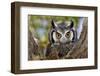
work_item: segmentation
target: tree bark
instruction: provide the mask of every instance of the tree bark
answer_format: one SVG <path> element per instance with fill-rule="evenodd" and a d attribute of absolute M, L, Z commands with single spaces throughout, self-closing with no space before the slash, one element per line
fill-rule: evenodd
<path fill-rule="evenodd" d="M 39 48 L 35 41 L 33 36 L 30 30 L 28 32 L 28 60 L 35 60 L 40 59 L 39 54 L 39 53 L 38 50 L 39 52 L 38 48 Z"/>

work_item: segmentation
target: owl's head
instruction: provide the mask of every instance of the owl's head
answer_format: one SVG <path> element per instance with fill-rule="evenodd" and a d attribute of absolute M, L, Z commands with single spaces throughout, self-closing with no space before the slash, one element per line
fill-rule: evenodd
<path fill-rule="evenodd" d="M 71 20 L 70 24 L 68 26 L 67 24 L 63 22 L 63 23 L 58 24 L 52 20 L 51 25 L 52 23 L 52 30 L 53 28 L 52 33 L 52 41 L 55 43 L 69 43 L 74 41 L 75 37 L 75 32 L 73 28 L 74 24 L 75 23 Z"/>

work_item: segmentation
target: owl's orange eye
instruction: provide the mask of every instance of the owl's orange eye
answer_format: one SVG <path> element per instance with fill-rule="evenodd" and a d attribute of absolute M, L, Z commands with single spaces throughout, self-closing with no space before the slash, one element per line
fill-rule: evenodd
<path fill-rule="evenodd" d="M 71 34 L 70 32 L 71 31 L 67 32 L 65 36 L 68 38 L 69 38 Z"/>
<path fill-rule="evenodd" d="M 56 31 L 56 36 L 59 40 L 61 38 L 61 34 L 57 32 Z"/>

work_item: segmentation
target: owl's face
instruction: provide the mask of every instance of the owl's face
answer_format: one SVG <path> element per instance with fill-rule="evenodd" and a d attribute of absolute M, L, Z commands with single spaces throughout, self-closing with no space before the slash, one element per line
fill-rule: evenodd
<path fill-rule="evenodd" d="M 52 34 L 54 42 L 59 43 L 68 43 L 72 41 L 73 41 L 74 35 L 73 27 L 73 23 L 72 20 L 69 26 L 68 27 L 65 23 L 57 24 L 53 21 L 52 22 L 53 30 L 54 30 Z"/>

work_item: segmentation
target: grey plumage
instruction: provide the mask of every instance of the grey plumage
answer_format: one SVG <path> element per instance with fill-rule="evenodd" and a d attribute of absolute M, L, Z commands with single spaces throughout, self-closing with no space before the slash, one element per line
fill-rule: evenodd
<path fill-rule="evenodd" d="M 49 42 L 50 42 L 47 47 L 46 54 L 47 59 L 49 57 L 50 58 L 51 56 L 51 59 L 55 58 L 53 59 L 63 58 L 63 56 L 65 56 L 68 52 L 68 50 L 69 52 L 75 42 L 77 41 L 77 33 L 73 27 L 74 27 L 74 23 L 71 19 L 71 22 L 69 26 L 65 23 L 63 22 L 58 24 L 52 20 L 51 25 L 52 23 L 52 27 L 49 33 Z"/>

